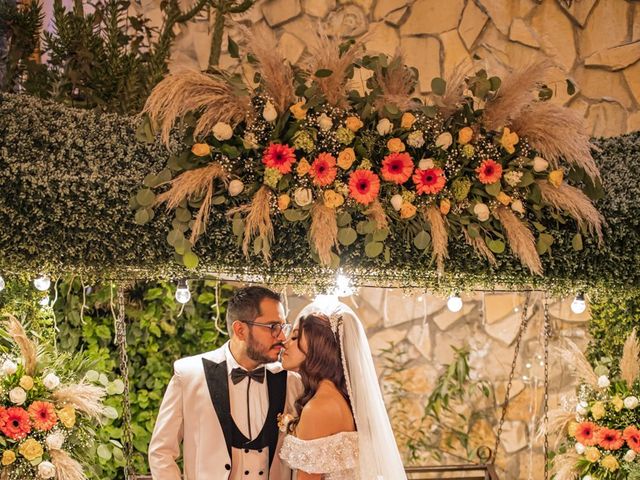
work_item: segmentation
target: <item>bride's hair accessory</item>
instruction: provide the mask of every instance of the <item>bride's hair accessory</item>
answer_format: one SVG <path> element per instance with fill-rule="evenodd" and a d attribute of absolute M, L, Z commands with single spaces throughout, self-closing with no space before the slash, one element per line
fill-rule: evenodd
<path fill-rule="evenodd" d="M 343 316 L 337 313 L 335 313 L 329 316 L 330 326 L 330 327 L 337 341 L 338 339 L 339 342 L 339 328 L 343 321 Z"/>

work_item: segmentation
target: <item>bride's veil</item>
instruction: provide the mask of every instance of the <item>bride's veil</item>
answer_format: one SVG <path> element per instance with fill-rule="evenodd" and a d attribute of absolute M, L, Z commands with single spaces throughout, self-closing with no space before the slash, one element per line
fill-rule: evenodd
<path fill-rule="evenodd" d="M 315 313 L 323 313 L 331 319 L 333 329 L 339 336 L 342 352 L 342 358 L 347 384 L 358 432 L 359 444 L 360 480 L 407 480 L 380 389 L 371 353 L 364 328 L 354 311 L 334 297 L 321 296 L 302 310 L 299 317 Z"/>

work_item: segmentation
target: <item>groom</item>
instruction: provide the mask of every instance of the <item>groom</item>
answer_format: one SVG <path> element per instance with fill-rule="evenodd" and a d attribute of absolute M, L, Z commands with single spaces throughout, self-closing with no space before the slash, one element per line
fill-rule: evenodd
<path fill-rule="evenodd" d="M 290 478 L 290 473 L 277 455 L 282 439 L 277 423 L 277 415 L 285 410 L 293 412 L 293 405 L 303 389 L 298 375 L 283 370 L 277 361 L 290 326 L 285 323 L 284 311 L 279 294 L 262 287 L 253 286 L 237 290 L 227 304 L 227 324 L 230 340 L 217 350 L 175 361 L 174 373 L 163 399 L 149 447 L 149 462 L 153 480 L 178 480 L 182 478 L 176 460 L 180 455 L 180 444 L 183 448 L 184 478 L 188 480 L 278 480 Z"/>

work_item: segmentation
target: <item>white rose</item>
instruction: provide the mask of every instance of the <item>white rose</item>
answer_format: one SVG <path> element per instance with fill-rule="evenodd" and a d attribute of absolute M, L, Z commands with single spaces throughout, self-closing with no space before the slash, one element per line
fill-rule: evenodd
<path fill-rule="evenodd" d="M 61 449 L 63 444 L 65 440 L 65 437 L 63 433 L 58 431 L 50 434 L 46 437 L 45 442 L 49 450 L 50 449 L 57 449 L 57 450 Z"/>
<path fill-rule="evenodd" d="M 582 455 L 585 451 L 586 449 L 584 445 L 578 442 L 575 445 L 575 449 L 577 454 Z"/>
<path fill-rule="evenodd" d="M 453 138 L 450 132 L 444 132 L 437 137 L 436 142 L 436 146 L 446 150 L 450 147 L 453 141 Z"/>
<path fill-rule="evenodd" d="M 1 369 L 3 374 L 6 375 L 11 375 L 17 372 L 17 364 L 12 361 L 8 359 L 4 361 L 4 362 Z"/>
<path fill-rule="evenodd" d="M 579 415 L 583 416 L 587 415 L 588 411 L 588 403 L 584 401 L 580 401 L 576 406 L 576 411 Z"/>
<path fill-rule="evenodd" d="M 419 161 L 418 168 L 421 170 L 425 170 L 430 169 L 435 167 L 434 162 L 432 158 L 424 158 Z"/>
<path fill-rule="evenodd" d="M 26 401 L 27 395 L 26 391 L 23 388 L 19 387 L 14 387 L 9 393 L 9 397 L 12 403 L 16 404 L 17 405 L 21 405 Z"/>
<path fill-rule="evenodd" d="M 52 390 L 58 387 L 60 383 L 60 380 L 58 376 L 57 377 L 54 373 L 50 373 L 44 377 L 43 382 L 44 385 L 47 389 Z"/>
<path fill-rule="evenodd" d="M 407 144 L 412 147 L 417 148 L 419 148 L 423 146 L 425 142 L 423 134 L 421 131 L 414 131 L 409 134 L 407 138 Z"/>
<path fill-rule="evenodd" d="M 233 197 L 239 195 L 244 189 L 244 185 L 242 181 L 237 179 L 233 179 L 229 184 L 228 189 L 229 194 Z"/>
<path fill-rule="evenodd" d="M 404 201 L 403 197 L 399 194 L 394 194 L 396 195 L 393 195 L 390 201 L 391 204 L 395 211 L 399 211 L 401 208 Z"/>
<path fill-rule="evenodd" d="M 46 461 L 42 461 L 38 466 L 38 475 L 40 478 L 47 479 L 54 478 L 56 474 L 56 470 L 54 465 L 50 462 Z"/>
<path fill-rule="evenodd" d="M 521 200 L 514 200 L 511 205 L 512 210 L 520 214 L 524 214 L 525 212 L 524 206 Z"/>
<path fill-rule="evenodd" d="M 485 221 L 489 219 L 490 215 L 489 207 L 485 204 L 483 203 L 479 203 L 475 205 L 473 210 L 475 215 L 477 216 L 478 220 L 483 221 Z"/>
<path fill-rule="evenodd" d="M 633 462 L 636 458 L 637 455 L 635 451 L 631 450 L 628 450 L 625 454 L 623 458 L 626 462 Z"/>
<path fill-rule="evenodd" d="M 247 132 L 243 139 L 243 145 L 245 149 L 253 149 L 258 148 L 259 145 L 258 145 L 256 137 L 254 133 L 250 132 Z"/>
<path fill-rule="evenodd" d="M 382 136 L 387 135 L 391 132 L 393 128 L 393 124 L 387 119 L 383 117 L 378 123 L 376 128 L 378 133 Z"/>
<path fill-rule="evenodd" d="M 310 204 L 313 200 L 313 196 L 311 190 L 307 188 L 299 188 L 295 191 L 294 196 L 295 201 L 299 206 L 303 207 Z"/>
<path fill-rule="evenodd" d="M 533 161 L 533 168 L 535 172 L 542 172 L 546 170 L 548 168 L 549 164 L 544 158 L 537 156 L 536 156 Z"/>
<path fill-rule="evenodd" d="M 275 121 L 277 118 L 277 112 L 274 106 L 271 102 L 267 102 L 267 103 L 264 108 L 262 113 L 263 117 L 266 121 L 271 122 Z"/>
<path fill-rule="evenodd" d="M 624 403 L 625 408 L 630 409 L 630 410 L 634 409 L 639 405 L 639 401 L 637 397 L 633 396 L 630 396 L 625 398 L 623 403 Z"/>
<path fill-rule="evenodd" d="M 330 130 L 333 126 L 333 122 L 331 118 L 324 113 L 322 113 L 318 119 L 318 123 L 319 127 L 322 131 L 326 131 Z"/>
<path fill-rule="evenodd" d="M 213 127 L 212 132 L 215 138 L 220 141 L 225 141 L 229 139 L 233 136 L 233 131 L 232 127 L 228 124 L 224 122 L 219 122 Z"/>
<path fill-rule="evenodd" d="M 606 388 L 610 386 L 610 382 L 607 376 L 605 375 L 601 375 L 598 379 L 598 387 L 601 388 Z"/>

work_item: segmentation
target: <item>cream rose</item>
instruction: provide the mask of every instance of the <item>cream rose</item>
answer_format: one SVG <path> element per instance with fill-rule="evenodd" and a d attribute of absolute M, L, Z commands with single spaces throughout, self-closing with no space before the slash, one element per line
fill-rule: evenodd
<path fill-rule="evenodd" d="M 52 390 L 56 388 L 60 385 L 60 380 L 58 376 L 53 373 L 49 373 L 44 377 L 43 382 L 44 385 L 46 389 Z"/>
<path fill-rule="evenodd" d="M 6 375 L 11 375 L 17 372 L 17 364 L 11 360 L 8 359 L 4 361 L 4 362 L 1 369 L 3 374 Z"/>
<path fill-rule="evenodd" d="M 230 196 L 234 197 L 240 194 L 244 189 L 244 184 L 241 180 L 237 179 L 234 179 L 229 183 L 228 190 Z"/>
<path fill-rule="evenodd" d="M 395 211 L 399 211 L 402 207 L 403 201 L 404 201 L 402 195 L 398 194 L 394 194 L 390 200 L 390 202 Z"/>
<path fill-rule="evenodd" d="M 525 211 L 523 203 L 521 200 L 517 199 L 518 200 L 514 200 L 511 204 L 511 209 L 517 213 L 524 215 Z"/>
<path fill-rule="evenodd" d="M 388 135 L 393 129 L 393 125 L 388 119 L 384 118 L 378 122 L 376 129 L 380 136 Z"/>
<path fill-rule="evenodd" d="M 610 386 L 610 382 L 609 378 L 605 375 L 601 375 L 598 379 L 597 383 L 599 388 L 606 388 Z"/>
<path fill-rule="evenodd" d="M 633 396 L 629 396 L 624 399 L 624 407 L 631 410 L 636 408 L 639 404 L 639 401 L 637 397 Z"/>
<path fill-rule="evenodd" d="M 65 435 L 61 432 L 55 432 L 48 435 L 45 440 L 48 449 L 61 449 L 63 444 L 65 440 Z"/>
<path fill-rule="evenodd" d="M 232 127 L 228 124 L 224 122 L 219 122 L 213 127 L 212 132 L 215 138 L 220 141 L 225 141 L 230 139 L 233 135 L 233 131 Z"/>
<path fill-rule="evenodd" d="M 424 158 L 420 160 L 418 164 L 418 168 L 421 170 L 425 170 L 429 169 L 434 168 L 434 160 L 431 158 Z"/>
<path fill-rule="evenodd" d="M 26 401 L 27 395 L 26 391 L 23 388 L 19 387 L 14 387 L 9 393 L 9 397 L 11 402 L 17 405 L 22 405 Z"/>
<path fill-rule="evenodd" d="M 38 466 L 38 474 L 40 478 L 46 479 L 50 479 L 56 477 L 56 468 L 52 463 L 47 461 L 42 461 Z"/>
<path fill-rule="evenodd" d="M 318 125 L 321 131 L 326 131 L 330 130 L 333 126 L 333 122 L 331 118 L 324 113 L 322 113 L 318 118 Z"/>
<path fill-rule="evenodd" d="M 267 102 L 263 110 L 262 115 L 265 120 L 269 122 L 274 122 L 277 118 L 277 112 L 274 106 L 271 102 Z"/>
<path fill-rule="evenodd" d="M 441 134 L 436 138 L 436 146 L 445 150 L 446 150 L 451 146 L 453 142 L 453 138 L 450 132 L 445 132 Z"/>
<path fill-rule="evenodd" d="M 537 156 L 533 159 L 533 168 L 535 172 L 542 172 L 546 170 L 547 169 L 549 165 L 548 161 L 541 157 Z"/>
<path fill-rule="evenodd" d="M 313 195 L 311 190 L 307 188 L 298 188 L 294 194 L 294 199 L 297 204 L 302 207 L 309 205 L 313 200 Z"/>
<path fill-rule="evenodd" d="M 488 220 L 490 216 L 490 212 L 489 208 L 486 204 L 482 203 L 477 203 L 474 207 L 473 211 L 476 216 L 477 216 L 478 220 L 483 221 L 481 222 Z"/>

